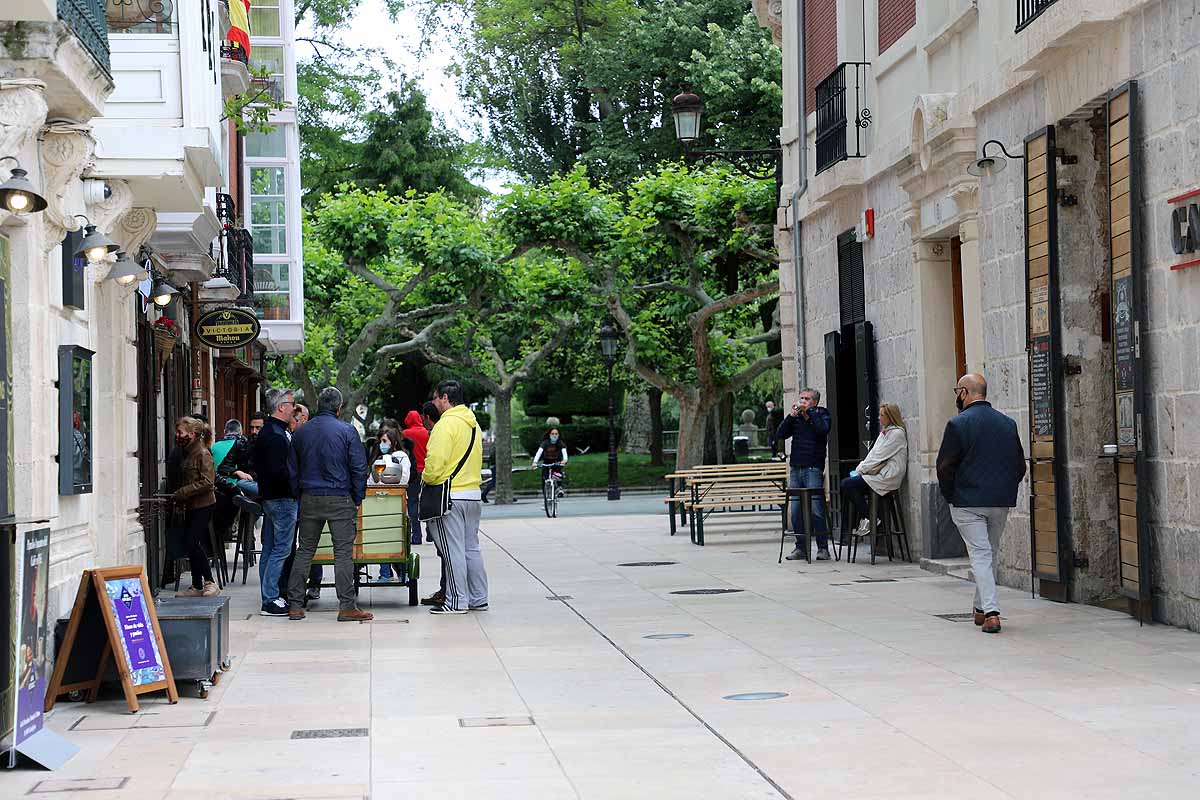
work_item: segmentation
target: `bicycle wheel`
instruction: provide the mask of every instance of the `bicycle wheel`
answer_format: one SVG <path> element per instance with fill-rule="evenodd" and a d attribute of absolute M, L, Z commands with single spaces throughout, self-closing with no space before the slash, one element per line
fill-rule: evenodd
<path fill-rule="evenodd" d="M 545 512 L 548 518 L 552 518 L 551 503 L 551 496 L 553 492 L 552 480 L 548 479 L 543 484 L 543 496 Z"/>
<path fill-rule="evenodd" d="M 557 514 L 559 499 L 558 481 L 552 481 L 550 506 L 550 515 L 552 518 L 556 518 Z"/>

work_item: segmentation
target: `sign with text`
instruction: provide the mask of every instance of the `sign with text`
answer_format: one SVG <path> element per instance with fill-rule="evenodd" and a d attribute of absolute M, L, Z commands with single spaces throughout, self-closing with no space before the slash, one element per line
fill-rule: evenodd
<path fill-rule="evenodd" d="M 1030 371 L 1032 402 L 1033 430 L 1036 436 L 1053 436 L 1054 430 L 1051 342 L 1049 335 L 1034 337 L 1031 342 Z"/>
<path fill-rule="evenodd" d="M 129 710 L 134 713 L 140 708 L 137 695 L 165 689 L 171 704 L 179 700 L 143 566 L 128 566 L 84 571 L 45 701 L 45 710 L 49 711 L 61 694 L 84 690 L 87 703 L 94 701 L 110 658 L 114 658 Z"/>
<path fill-rule="evenodd" d="M 203 344 L 214 349 L 237 349 L 253 343 L 259 337 L 261 326 L 257 316 L 251 311 L 240 308 L 224 308 L 210 311 L 200 316 L 195 323 L 195 336 Z"/>

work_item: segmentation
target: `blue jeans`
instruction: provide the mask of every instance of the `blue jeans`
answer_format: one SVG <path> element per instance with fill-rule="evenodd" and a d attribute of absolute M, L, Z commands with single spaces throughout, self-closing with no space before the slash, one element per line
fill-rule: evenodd
<path fill-rule="evenodd" d="M 284 499 L 263 500 L 264 518 L 261 536 L 262 551 L 259 566 L 261 597 L 264 604 L 279 598 L 279 584 L 284 565 L 290 554 L 295 533 L 298 511 L 298 502 L 293 499 Z"/>
<path fill-rule="evenodd" d="M 236 487 L 249 497 L 256 499 L 259 497 L 259 488 L 256 481 L 246 480 L 236 480 Z"/>
<path fill-rule="evenodd" d="M 811 497 L 811 516 L 819 550 L 825 550 L 828 546 L 826 515 L 826 505 L 823 491 Z M 816 467 L 798 467 L 794 465 L 790 466 L 789 486 L 796 488 L 823 488 L 824 484 L 823 469 Z M 791 506 L 791 514 L 792 528 L 797 537 L 797 548 L 806 550 L 806 536 L 808 532 L 804 530 L 804 519 L 800 500 L 793 500 Z"/>
<path fill-rule="evenodd" d="M 870 488 L 860 474 L 845 478 L 841 483 L 841 489 L 844 495 L 848 497 L 858 513 L 860 519 L 867 519 L 869 515 L 868 493 Z"/>

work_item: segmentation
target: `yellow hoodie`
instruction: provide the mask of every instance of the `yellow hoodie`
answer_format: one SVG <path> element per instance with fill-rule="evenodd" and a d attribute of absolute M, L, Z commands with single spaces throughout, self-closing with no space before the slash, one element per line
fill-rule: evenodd
<path fill-rule="evenodd" d="M 431 432 L 425 459 L 425 468 L 421 478 L 424 483 L 434 485 L 442 483 L 448 479 L 462 458 L 470 441 L 471 431 L 475 430 L 474 444 L 462 468 L 454 479 L 451 488 L 451 497 L 457 499 L 479 499 L 482 467 L 482 435 L 473 412 L 465 405 L 457 405 L 448 409 L 443 413 Z"/>

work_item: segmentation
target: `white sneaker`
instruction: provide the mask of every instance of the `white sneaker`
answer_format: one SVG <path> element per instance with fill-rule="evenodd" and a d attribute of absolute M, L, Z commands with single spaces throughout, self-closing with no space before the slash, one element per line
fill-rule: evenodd
<path fill-rule="evenodd" d="M 205 582 L 202 592 L 202 596 L 207 597 L 215 596 L 219 594 L 220 590 L 216 583 L 212 582 Z"/>
<path fill-rule="evenodd" d="M 853 534 L 859 537 L 869 535 L 870 531 L 870 522 L 869 518 L 862 518 Z"/>

